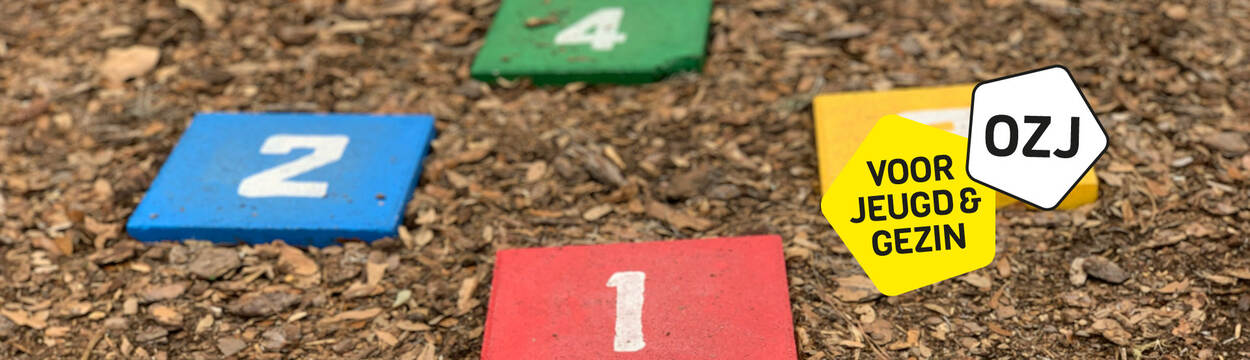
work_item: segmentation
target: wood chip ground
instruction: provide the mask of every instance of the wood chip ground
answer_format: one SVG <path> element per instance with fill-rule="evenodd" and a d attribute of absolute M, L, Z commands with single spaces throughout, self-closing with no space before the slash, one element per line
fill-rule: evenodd
<path fill-rule="evenodd" d="M 647 85 L 535 87 L 519 81 L 492 87 L 469 79 L 468 68 L 499 3 L 485 0 L 228 1 L 224 0 L 0 1 L 0 300 L 0 357 L 11 359 L 114 359 L 325 358 L 476 359 L 480 351 L 494 251 L 508 248 L 774 233 L 784 237 L 797 343 L 802 359 L 885 358 L 1246 358 L 1250 345 L 1241 334 L 1249 309 L 1250 168 L 1250 3 L 1243 1 L 1103 1 L 1081 0 L 858 1 L 759 0 L 715 2 L 705 71 Z M 1052 64 L 1070 67 L 1108 131 L 1112 142 L 1097 167 L 1102 183 L 1098 203 L 1073 211 L 1044 213 L 1015 208 L 999 211 L 996 263 L 960 280 L 947 281 L 896 297 L 879 298 L 863 287 L 858 266 L 821 216 L 810 102 L 815 93 L 969 83 Z M 121 228 L 195 111 L 427 112 L 436 116 L 439 135 L 398 239 L 309 249 L 256 246 L 213 247 L 199 242 L 137 244 Z M 1067 276 L 1075 259 L 1100 259 L 1080 267 L 1079 285 Z"/>

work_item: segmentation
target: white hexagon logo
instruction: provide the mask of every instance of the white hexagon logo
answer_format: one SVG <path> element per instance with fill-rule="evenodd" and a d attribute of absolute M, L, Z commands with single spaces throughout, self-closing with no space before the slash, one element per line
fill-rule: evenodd
<path fill-rule="evenodd" d="M 967 170 L 969 177 L 975 181 L 1030 205 L 1047 210 L 1054 209 L 1070 192 L 1106 149 L 1108 142 L 1107 134 L 1066 67 L 1056 65 L 979 83 L 973 90 L 968 136 L 968 151 Z"/>

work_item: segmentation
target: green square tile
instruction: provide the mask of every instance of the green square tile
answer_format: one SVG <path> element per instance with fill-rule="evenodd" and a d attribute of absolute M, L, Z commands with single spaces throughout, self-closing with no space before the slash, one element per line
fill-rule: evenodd
<path fill-rule="evenodd" d="M 673 73 L 699 70 L 703 64 L 711 4 L 710 0 L 506 0 L 501 6 L 472 67 L 472 77 L 489 83 L 499 77 L 510 79 L 529 77 L 537 84 L 556 84 L 581 81 L 595 83 L 639 83 L 655 81 Z"/>

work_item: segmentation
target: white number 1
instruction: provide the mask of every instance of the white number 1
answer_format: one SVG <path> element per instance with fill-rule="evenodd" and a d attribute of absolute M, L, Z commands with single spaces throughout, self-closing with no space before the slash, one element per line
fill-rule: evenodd
<path fill-rule="evenodd" d="M 607 282 L 607 287 L 613 287 L 617 289 L 614 352 L 634 352 L 642 349 L 646 346 L 643 338 L 641 318 L 644 299 L 645 281 L 645 273 L 637 271 L 615 272 Z"/>
<path fill-rule="evenodd" d="M 596 10 L 559 32 L 553 40 L 556 45 L 570 45 L 589 44 L 592 50 L 599 51 L 610 51 L 618 43 L 625 43 L 627 34 L 617 32 L 624 14 L 623 8 L 617 7 L 608 7 Z"/>
<path fill-rule="evenodd" d="M 339 160 L 342 156 L 349 141 L 349 137 L 344 135 L 302 135 L 276 134 L 267 138 L 261 147 L 260 153 L 266 155 L 285 155 L 297 148 L 312 148 L 313 152 L 302 157 L 244 178 L 239 185 L 237 191 L 238 195 L 249 198 L 268 197 L 300 197 L 317 198 L 326 196 L 329 183 L 317 181 L 293 181 L 289 179 Z"/>

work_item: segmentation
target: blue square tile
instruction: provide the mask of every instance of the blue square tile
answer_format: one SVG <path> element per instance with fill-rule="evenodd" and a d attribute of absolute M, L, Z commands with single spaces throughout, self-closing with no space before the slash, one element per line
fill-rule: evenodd
<path fill-rule="evenodd" d="M 355 238 L 367 241 L 394 235 L 420 172 L 434 134 L 434 119 L 428 115 L 292 114 L 197 114 L 126 225 L 129 235 L 142 241 L 196 239 L 230 243 L 239 242 L 257 243 L 281 239 L 293 245 L 331 246 L 339 238 Z"/>

